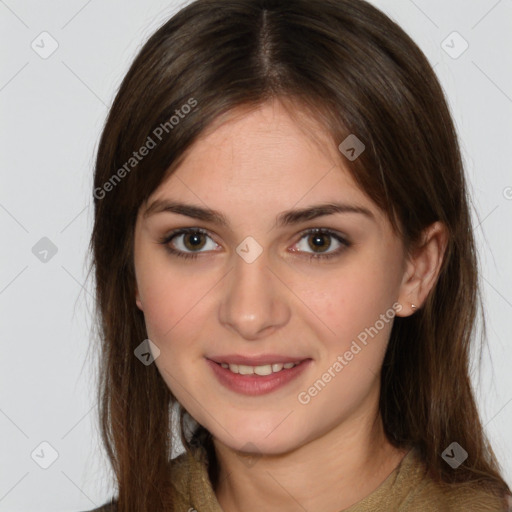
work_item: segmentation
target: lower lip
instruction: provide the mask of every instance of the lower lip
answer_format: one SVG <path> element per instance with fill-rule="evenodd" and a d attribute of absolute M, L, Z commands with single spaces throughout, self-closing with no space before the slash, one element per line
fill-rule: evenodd
<path fill-rule="evenodd" d="M 252 396 L 256 396 L 266 394 L 276 390 L 284 386 L 301 375 L 312 360 L 310 359 L 303 360 L 300 364 L 288 369 L 283 369 L 280 371 L 266 376 L 252 375 L 243 375 L 234 373 L 211 360 L 207 359 L 207 363 L 209 364 L 220 383 L 229 389 L 238 393 Z"/>

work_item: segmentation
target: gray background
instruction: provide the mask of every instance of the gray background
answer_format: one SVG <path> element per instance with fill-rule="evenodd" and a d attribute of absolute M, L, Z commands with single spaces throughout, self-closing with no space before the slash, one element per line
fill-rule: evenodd
<path fill-rule="evenodd" d="M 113 490 L 107 465 L 99 446 L 96 419 L 94 355 L 87 359 L 92 306 L 91 282 L 85 283 L 87 245 L 92 223 L 92 165 L 99 134 L 114 94 L 135 53 L 154 30 L 178 8 L 178 2 L 108 0 L 37 1 L 0 0 L 0 24 L 2 63 L 0 71 L 1 139 L 0 223 L 2 234 L 0 277 L 1 344 L 0 375 L 0 511 L 74 511 L 90 509 L 108 500 Z M 511 137 L 512 133 L 512 78 L 510 55 L 512 44 L 512 0 L 382 0 L 373 2 L 399 23 L 423 49 L 443 83 L 459 133 L 474 205 L 473 214 L 483 271 L 482 278 L 490 346 L 483 354 L 481 374 L 474 364 L 474 379 L 483 420 L 508 480 L 512 486 L 512 385 L 510 332 L 512 313 L 511 227 L 512 205 Z M 40 466 L 52 463 L 53 449 L 57 458 L 46 470 Z"/>

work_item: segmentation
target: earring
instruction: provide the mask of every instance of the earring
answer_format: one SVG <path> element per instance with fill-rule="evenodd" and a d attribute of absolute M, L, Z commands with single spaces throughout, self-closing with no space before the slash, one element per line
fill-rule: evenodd
<path fill-rule="evenodd" d="M 411 308 L 416 309 L 417 308 L 416 305 L 412 304 L 411 303 Z"/>

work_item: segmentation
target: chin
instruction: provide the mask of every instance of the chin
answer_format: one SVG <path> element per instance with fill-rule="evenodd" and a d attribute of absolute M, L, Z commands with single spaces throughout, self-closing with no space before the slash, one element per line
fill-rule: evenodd
<path fill-rule="evenodd" d="M 240 426 L 236 429 L 229 428 L 229 435 L 224 431 L 219 432 L 216 427 L 212 433 L 214 437 L 223 444 L 233 450 L 255 456 L 268 455 L 281 455 L 286 453 L 292 451 L 300 445 L 300 439 L 289 429 L 284 430 L 274 429 L 268 429 L 266 425 L 251 424 L 244 427 Z M 273 425 L 278 425 L 280 421 L 276 421 Z"/>

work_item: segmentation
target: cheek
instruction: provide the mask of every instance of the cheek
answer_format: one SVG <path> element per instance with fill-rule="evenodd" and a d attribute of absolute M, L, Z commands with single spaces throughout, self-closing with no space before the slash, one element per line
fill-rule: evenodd
<path fill-rule="evenodd" d="M 158 266 L 153 266 L 151 272 L 146 273 L 143 283 L 145 292 L 144 297 L 144 317 L 148 336 L 159 348 L 160 354 L 155 363 L 162 377 L 173 394 L 188 409 L 194 407 L 189 402 L 190 398 L 186 390 L 194 389 L 200 380 L 200 376 L 188 370 L 201 359 L 201 353 L 191 341 L 199 336 L 201 327 L 204 323 L 205 309 L 206 304 L 204 286 L 190 278 L 178 275 L 174 272 L 158 272 Z"/>
<path fill-rule="evenodd" d="M 188 279 L 172 268 L 163 248 L 151 249 L 144 247 L 135 256 L 135 262 L 137 281 L 137 286 L 143 305 L 143 311 L 148 332 L 152 331 L 153 336 L 157 339 L 170 330 L 186 312 L 194 298 L 197 282 L 192 279 Z"/>
<path fill-rule="evenodd" d="M 313 315 L 307 314 L 318 338 L 324 340 L 324 354 L 327 368 L 336 361 L 337 356 L 346 354 L 347 364 L 342 373 L 350 374 L 357 368 L 367 368 L 374 372 L 378 372 L 383 358 L 393 323 L 394 313 L 392 306 L 396 298 L 396 281 L 392 262 L 376 255 L 365 258 L 360 258 L 351 265 L 327 279 L 310 279 L 303 281 L 299 296 L 307 298 L 304 302 Z"/>
<path fill-rule="evenodd" d="M 140 278 L 140 292 L 143 299 L 143 311 L 148 337 L 158 345 L 163 356 L 168 356 L 168 361 L 172 363 L 178 359 L 188 357 L 193 347 L 189 341 L 200 337 L 200 329 L 212 315 L 210 295 L 215 290 L 215 283 L 219 280 L 210 276 L 203 279 L 190 273 L 185 273 L 175 269 L 170 269 L 168 264 L 159 265 L 155 264 L 146 268 Z"/>
<path fill-rule="evenodd" d="M 309 279 L 301 283 L 299 297 L 304 297 L 305 305 L 316 315 L 317 319 L 322 321 L 335 333 L 341 335 L 350 331 L 355 327 L 365 327 L 369 323 L 373 324 L 393 303 L 395 298 L 394 281 L 388 267 L 375 268 L 363 263 L 351 267 L 322 279 Z"/>
<path fill-rule="evenodd" d="M 158 341 L 163 341 L 163 334 L 170 330 L 175 322 L 175 317 L 177 313 L 176 308 L 179 304 L 176 284 L 167 278 L 165 274 L 158 271 L 158 267 L 155 266 L 151 268 L 146 267 L 138 280 L 138 285 L 143 303 L 143 311 L 149 337 L 153 336 Z"/>

